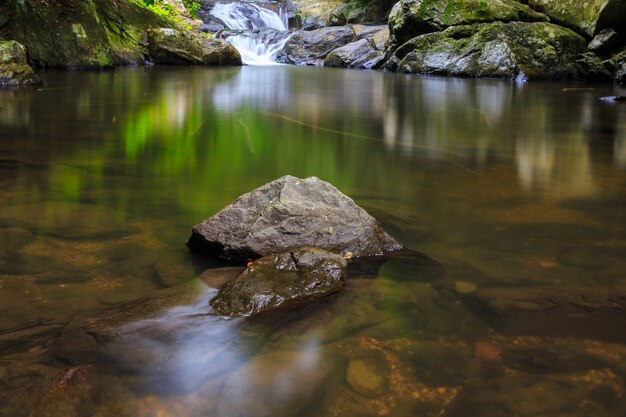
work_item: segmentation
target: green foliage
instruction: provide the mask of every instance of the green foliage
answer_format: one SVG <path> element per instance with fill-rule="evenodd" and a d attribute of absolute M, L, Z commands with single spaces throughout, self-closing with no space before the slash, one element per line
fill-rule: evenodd
<path fill-rule="evenodd" d="M 193 0 L 183 0 L 183 3 L 188 11 L 189 11 L 191 17 L 195 18 L 197 17 L 197 13 L 200 8 L 200 3 L 197 2 Z"/>
<path fill-rule="evenodd" d="M 154 1 L 156 0 L 143 0 L 143 1 L 146 6 L 150 6 L 154 5 Z"/>

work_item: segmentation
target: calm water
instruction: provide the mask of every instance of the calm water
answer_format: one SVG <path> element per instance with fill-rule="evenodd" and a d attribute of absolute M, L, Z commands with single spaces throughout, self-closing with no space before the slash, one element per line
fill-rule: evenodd
<path fill-rule="evenodd" d="M 0 416 L 25 416 L 46 391 L 34 415 L 282 417 L 287 416 L 615 416 L 626 411 L 626 334 L 611 334 L 611 319 L 600 323 L 598 337 L 580 316 L 581 330 L 532 331 L 540 322 L 516 328 L 495 325 L 465 302 L 477 290 L 511 288 L 625 288 L 626 280 L 626 105 L 603 102 L 599 97 L 626 93 L 609 85 L 532 84 L 521 86 L 499 81 L 429 78 L 384 73 L 279 66 L 229 69 L 125 69 L 112 72 L 43 73 L 48 85 L 41 90 L 0 91 Z M 319 177 L 330 182 L 380 219 L 387 230 L 405 245 L 438 261 L 442 269 L 395 259 L 369 271 L 352 270 L 346 290 L 321 304 L 250 322 L 212 317 L 207 302 L 217 291 L 194 279 L 205 269 L 222 265 L 190 256 L 184 246 L 192 226 L 248 191 L 285 174 Z M 125 317 L 116 337 L 103 341 L 97 354 L 81 350 L 86 340 L 80 320 L 93 312 L 100 322 Z M 73 383 L 49 386 L 61 370 L 73 365 L 81 366 Z M 154 291 L 168 287 L 176 302 L 155 303 Z M 130 312 L 125 303 L 146 297 L 134 307 L 150 304 L 149 314 Z M 624 309 L 613 312 L 623 320 Z"/>

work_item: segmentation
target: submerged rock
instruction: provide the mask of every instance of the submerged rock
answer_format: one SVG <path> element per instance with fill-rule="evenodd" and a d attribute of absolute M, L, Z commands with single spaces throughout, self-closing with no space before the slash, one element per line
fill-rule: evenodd
<path fill-rule="evenodd" d="M 23 45 L 15 41 L 0 41 L 0 87 L 7 86 L 24 86 L 41 84 L 42 80 L 36 75 L 28 63 L 26 49 Z"/>
<path fill-rule="evenodd" d="M 210 254 L 232 259 L 254 259 L 262 256 L 307 246 L 314 246 L 339 254 L 351 252 L 354 257 L 378 255 L 402 249 L 402 245 L 386 233 L 375 219 L 332 185 L 315 177 L 301 179 L 291 176 L 284 176 L 241 196 L 234 202 L 210 218 L 195 226 L 188 242 L 190 248 Z"/>
<path fill-rule="evenodd" d="M 395 4 L 390 13 L 388 21 L 393 44 L 399 46 L 410 39 L 423 34 L 440 31 L 452 26 L 467 25 L 477 23 L 483 23 L 521 21 L 529 22 L 548 21 L 546 16 L 533 10 L 526 5 L 514 0 L 402 0 Z"/>
<path fill-rule="evenodd" d="M 574 79 L 582 77 L 576 65 L 576 57 L 585 52 L 586 44 L 584 38 L 570 30 L 550 23 L 525 23 L 521 22 L 501 23 L 493 23 L 451 27 L 443 31 L 419 36 L 399 47 L 385 64 L 388 69 L 409 73 L 431 74 L 515 79 L 521 81 L 544 79 Z"/>
<path fill-rule="evenodd" d="M 626 288 L 569 287 L 563 286 L 544 286 L 542 287 L 513 287 L 480 289 L 464 298 L 465 303 L 496 329 L 501 332 L 513 335 L 566 336 L 616 341 L 625 341 L 625 336 L 622 330 L 626 325 Z"/>
<path fill-rule="evenodd" d="M 276 58 L 277 62 L 290 64 L 303 65 L 322 66 L 325 58 L 330 52 L 340 47 L 356 40 L 355 32 L 349 27 L 330 27 L 314 30 L 296 32 L 286 43 L 283 49 L 278 53 Z"/>
<path fill-rule="evenodd" d="M 241 56 L 233 45 L 224 40 L 203 35 L 201 35 L 170 28 L 161 28 L 148 31 L 148 50 L 152 59 L 158 64 L 197 64 L 227 66 L 242 65 Z"/>
<path fill-rule="evenodd" d="M 347 262 L 342 256 L 317 248 L 302 248 L 260 258 L 234 280 L 227 282 L 210 302 L 219 315 L 234 317 L 250 317 L 278 309 L 283 309 L 303 304 L 326 296 L 341 290 L 345 284 Z"/>
<path fill-rule="evenodd" d="M 346 382 L 354 391 L 362 396 L 369 398 L 376 398 L 385 394 L 388 390 L 391 370 L 388 362 L 381 351 L 370 349 L 365 349 L 358 352 L 348 363 L 346 368 L 345 377 Z"/>

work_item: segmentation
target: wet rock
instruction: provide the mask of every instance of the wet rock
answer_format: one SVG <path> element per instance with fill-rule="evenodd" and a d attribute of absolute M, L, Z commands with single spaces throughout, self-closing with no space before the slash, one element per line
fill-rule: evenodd
<path fill-rule="evenodd" d="M 323 28 L 327 25 L 326 24 L 323 20 L 315 17 L 307 16 L 304 21 L 302 25 L 302 30 L 309 31 Z"/>
<path fill-rule="evenodd" d="M 455 26 L 440 32 L 419 36 L 399 47 L 385 65 L 389 69 L 400 72 L 478 77 L 506 78 L 522 81 L 544 79 L 573 79 L 582 77 L 575 63 L 575 58 L 586 50 L 585 40 L 573 31 L 548 23 L 530 23 L 514 22 L 505 23 L 480 24 L 468 26 Z"/>
<path fill-rule="evenodd" d="M 464 302 L 498 331 L 511 335 L 567 336 L 617 341 L 626 340 L 622 330 L 626 324 L 626 289 L 618 287 L 608 288 L 557 286 L 545 286 L 541 287 L 514 287 L 481 289 L 463 298 Z"/>
<path fill-rule="evenodd" d="M 600 56 L 608 56 L 619 44 L 619 36 L 615 30 L 610 28 L 601 30 L 591 41 L 588 45 L 588 50 Z"/>
<path fill-rule="evenodd" d="M 597 34 L 602 30 L 606 28 L 612 28 L 623 34 L 626 24 L 623 18 L 626 13 L 626 4 L 621 0 L 591 0 L 582 2 L 577 0 L 528 0 L 529 6 L 535 9 L 541 10 L 549 16 L 554 21 L 568 27 L 574 28 L 578 31 L 582 31 L 591 37 Z"/>
<path fill-rule="evenodd" d="M 576 63 L 582 75 L 586 80 L 595 81 L 610 81 L 613 77 L 613 75 L 606 66 L 604 62 L 594 53 L 585 53 L 577 57 Z"/>
<path fill-rule="evenodd" d="M 626 96 L 608 96 L 604 97 L 601 97 L 600 100 L 611 103 L 626 103 Z"/>
<path fill-rule="evenodd" d="M 227 66 L 238 66 L 242 63 L 240 54 L 231 44 L 224 40 L 184 31 L 170 28 L 160 28 L 148 30 L 148 50 L 152 60 L 158 64 L 197 64 Z"/>
<path fill-rule="evenodd" d="M 126 224 L 127 218 L 126 214 L 103 206 L 84 204 L 78 204 L 54 202 L 45 202 L 28 204 L 8 206 L 0 208 L 0 225 L 19 226 L 34 232 L 59 236 L 65 238 L 86 238 L 123 236 L 134 233 L 137 229 L 130 227 Z"/>
<path fill-rule="evenodd" d="M 547 16 L 534 11 L 525 5 L 513 0 L 491 0 L 487 1 L 475 0 L 401 0 L 393 6 L 388 19 L 392 43 L 397 47 L 417 36 L 428 33 L 441 31 L 449 27 L 479 23 L 483 23 L 521 21 L 528 22 L 547 21 Z"/>
<path fill-rule="evenodd" d="M 296 32 L 286 43 L 283 49 L 279 51 L 276 57 L 277 62 L 300 65 L 322 66 L 325 58 L 330 52 L 357 39 L 353 30 L 348 27 L 329 27 L 315 30 Z"/>
<path fill-rule="evenodd" d="M 279 309 L 283 309 L 308 303 L 318 298 L 325 297 L 342 289 L 345 283 L 347 264 L 343 257 L 318 248 L 303 248 L 264 257 L 257 260 L 236 279 L 225 284 L 211 303 L 218 314 L 231 317 L 249 317 Z"/>
<path fill-rule="evenodd" d="M 34 72 L 28 62 L 26 48 L 21 44 L 15 41 L 0 41 L 0 87 L 11 86 L 20 86 L 38 85 L 43 82 Z"/>
<path fill-rule="evenodd" d="M 384 58 L 383 52 L 374 48 L 368 39 L 363 39 L 333 50 L 324 60 L 324 66 L 329 67 L 355 68 L 366 69 L 375 68 Z"/>
<path fill-rule="evenodd" d="M 301 179 L 286 175 L 242 196 L 210 218 L 195 226 L 188 242 L 190 248 L 206 253 L 234 259 L 250 259 L 299 247 L 312 246 L 341 254 L 351 252 L 354 257 L 378 255 L 399 250 L 403 247 L 385 232 L 376 220 L 355 204 L 353 200 L 343 194 L 330 184 L 315 177 Z"/>
<path fill-rule="evenodd" d="M 346 383 L 357 393 L 368 398 L 376 398 L 385 394 L 389 390 L 390 367 L 382 352 L 377 350 L 369 350 L 359 351 L 347 364 L 345 375 Z"/>
<path fill-rule="evenodd" d="M 327 55 L 324 61 L 324 66 L 331 67 L 337 67 L 367 69 L 376 68 L 381 64 L 384 58 L 384 49 L 386 41 L 389 37 L 389 33 L 387 29 L 383 29 L 371 34 L 354 32 L 358 37 L 363 37 L 356 41 L 334 50 Z"/>

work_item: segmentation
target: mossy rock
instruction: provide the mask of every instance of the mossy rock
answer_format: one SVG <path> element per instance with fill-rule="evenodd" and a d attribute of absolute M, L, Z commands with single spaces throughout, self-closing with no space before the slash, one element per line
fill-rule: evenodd
<path fill-rule="evenodd" d="M 398 46 L 416 36 L 428 33 L 440 31 L 452 26 L 466 25 L 477 23 L 506 22 L 518 21 L 529 22 L 547 21 L 547 17 L 514 0 L 402 0 L 395 4 L 390 13 L 388 19 L 392 40 L 392 44 Z"/>
<path fill-rule="evenodd" d="M 184 64 L 229 66 L 242 65 L 241 57 L 238 51 L 229 43 L 221 39 L 214 38 L 201 34 L 195 34 L 191 32 L 169 28 L 160 28 L 148 30 L 148 50 L 151 57 L 156 64 Z"/>
<path fill-rule="evenodd" d="M 540 9 L 556 22 L 591 36 L 595 35 L 605 28 L 611 28 L 622 34 L 626 31 L 626 1 L 620 0 L 529 0 L 527 4 L 536 9 Z"/>
<path fill-rule="evenodd" d="M 23 45 L 15 41 L 0 41 L 0 87 L 7 86 L 16 86 L 37 85 L 43 82 L 34 72 L 28 63 L 26 49 Z"/>
<path fill-rule="evenodd" d="M 126 0 L 69 0 L 50 2 L 9 0 L 0 4 L 0 15 L 10 16 L 3 28 L 7 37 L 19 41 L 27 47 L 31 58 L 37 67 L 86 68 L 99 68 L 145 62 L 145 29 L 166 26 L 173 24 L 146 9 Z"/>
<path fill-rule="evenodd" d="M 505 23 L 497 22 L 489 24 L 481 24 L 451 27 L 443 31 L 419 36 L 399 47 L 385 64 L 388 69 L 408 73 L 413 73 L 514 79 L 522 82 L 541 79 L 573 79 L 582 78 L 582 74 L 576 64 L 576 57 L 586 51 L 586 40 L 571 30 L 552 24 L 543 22 L 533 23 L 517 22 Z"/>
<path fill-rule="evenodd" d="M 382 24 L 386 22 L 389 12 L 393 6 L 393 2 L 389 0 L 376 1 L 360 0 L 353 0 L 341 4 L 331 11 L 328 21 L 329 26 L 342 26 L 351 23 Z"/>

